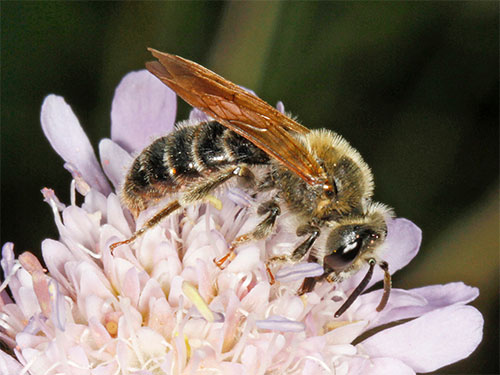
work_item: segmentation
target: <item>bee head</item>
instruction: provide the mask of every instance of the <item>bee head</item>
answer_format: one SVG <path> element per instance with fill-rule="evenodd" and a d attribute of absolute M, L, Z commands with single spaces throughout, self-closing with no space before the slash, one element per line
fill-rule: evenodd
<path fill-rule="evenodd" d="M 326 253 L 323 259 L 323 263 L 326 269 L 335 273 L 338 278 L 344 278 L 340 275 L 359 269 L 368 259 L 375 257 L 374 252 L 385 240 L 387 229 L 385 218 L 389 212 L 385 206 L 378 204 L 372 204 L 367 211 L 367 214 L 356 217 L 347 217 L 332 229 L 326 240 Z"/>
<path fill-rule="evenodd" d="M 387 227 L 385 218 L 391 214 L 389 209 L 379 203 L 371 203 L 366 214 L 358 217 L 349 217 L 333 227 L 326 240 L 326 252 L 323 258 L 323 264 L 325 271 L 328 275 L 326 280 L 339 282 L 355 273 L 368 262 L 369 269 L 366 275 L 335 315 L 337 317 L 341 315 L 354 301 L 362 292 L 368 284 L 373 274 L 374 267 L 377 263 L 384 271 L 384 294 L 376 311 L 381 311 L 387 302 L 390 291 L 391 278 L 388 269 L 388 264 L 384 261 L 380 261 L 376 251 L 385 240 L 387 233 Z"/>

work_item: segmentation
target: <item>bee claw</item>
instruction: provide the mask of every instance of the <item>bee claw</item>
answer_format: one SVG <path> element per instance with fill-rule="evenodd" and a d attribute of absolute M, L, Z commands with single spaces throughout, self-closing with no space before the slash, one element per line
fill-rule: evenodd
<path fill-rule="evenodd" d="M 109 247 L 111 254 L 112 256 L 113 254 L 115 249 L 120 246 L 123 245 L 131 243 L 134 240 L 132 239 L 127 239 L 127 240 L 116 242 L 110 245 Z"/>
<path fill-rule="evenodd" d="M 218 268 L 222 270 L 225 269 L 224 262 L 225 264 L 227 260 L 228 262 L 228 263 L 234 259 L 235 258 L 235 254 L 232 248 L 231 247 L 229 251 L 227 254 L 220 258 L 219 259 L 215 258 L 214 257 L 213 261 L 217 266 Z"/>
<path fill-rule="evenodd" d="M 276 280 L 270 268 L 268 263 L 266 263 L 266 270 L 269 276 L 269 281 L 270 285 L 274 285 L 276 281 Z"/>

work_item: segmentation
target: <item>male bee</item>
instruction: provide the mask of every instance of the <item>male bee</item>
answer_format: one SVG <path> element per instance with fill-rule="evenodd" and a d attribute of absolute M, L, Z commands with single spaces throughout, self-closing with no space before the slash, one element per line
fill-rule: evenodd
<path fill-rule="evenodd" d="M 215 262 L 220 267 L 234 256 L 234 249 L 243 242 L 265 238 L 270 235 L 278 217 L 284 209 L 293 217 L 300 245 L 288 255 L 272 258 L 277 260 L 298 262 L 305 259 L 323 265 L 324 273 L 318 277 L 304 279 L 299 294 L 310 292 L 318 281 L 339 282 L 351 276 L 368 263 L 369 269 L 365 277 L 334 316 L 340 316 L 369 283 L 376 263 L 384 270 L 384 294 L 377 310 L 383 310 L 389 297 L 391 281 L 387 263 L 377 257 L 377 250 L 384 241 L 387 233 L 386 218 L 392 214 L 389 208 L 372 200 L 373 180 L 371 171 L 358 152 L 338 134 L 328 130 L 309 130 L 251 93 L 197 64 L 177 56 L 149 49 L 158 60 L 146 63 L 146 68 L 187 102 L 213 119 L 190 126 L 182 126 L 167 135 L 157 139 L 137 156 L 128 173 L 122 189 L 122 200 L 135 215 L 171 193 L 180 193 L 178 198 L 170 202 L 150 219 L 127 240 L 113 244 L 112 248 L 133 241 L 168 215 L 190 204 L 203 200 L 215 189 L 232 179 L 238 180 L 248 189 L 256 193 L 274 189 L 273 198 L 260 204 L 257 211 L 263 218 L 253 231 L 237 237 L 231 244 L 228 254 Z M 265 173 L 258 176 L 254 172 L 256 167 L 264 167 Z"/>

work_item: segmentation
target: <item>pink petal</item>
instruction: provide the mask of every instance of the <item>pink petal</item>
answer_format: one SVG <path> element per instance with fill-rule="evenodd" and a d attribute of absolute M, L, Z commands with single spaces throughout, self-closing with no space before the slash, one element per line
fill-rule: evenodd
<path fill-rule="evenodd" d="M 48 291 L 50 295 L 51 311 L 50 317 L 53 324 L 57 326 L 61 331 L 65 331 L 66 319 L 66 309 L 64 297 L 65 297 L 60 291 L 59 284 L 54 280 L 50 278 Z"/>
<path fill-rule="evenodd" d="M 270 284 L 267 282 L 258 282 L 250 291 L 241 301 L 241 307 L 247 311 L 252 311 L 258 313 L 263 313 L 268 306 L 269 297 L 270 291 Z"/>
<path fill-rule="evenodd" d="M 7 354 L 2 350 L 0 350 L 0 373 L 3 374 L 21 374 L 23 371 L 23 366 L 16 359 L 11 356 Z"/>
<path fill-rule="evenodd" d="M 283 114 L 285 114 L 285 109 L 284 105 L 282 101 L 278 101 L 276 105 L 276 109 Z"/>
<path fill-rule="evenodd" d="M 4 276 L 6 276 L 10 274 L 14 266 L 15 262 L 15 257 L 13 249 L 14 249 L 14 244 L 10 242 L 8 242 L 3 245 L 2 250 L 2 258 L 0 263 L 1 263 L 2 268 L 4 271 Z"/>
<path fill-rule="evenodd" d="M 433 311 L 409 322 L 382 331 L 370 337 L 358 345 L 359 349 L 371 357 L 392 357 L 400 360 L 418 372 L 430 372 L 467 357 L 472 353 L 481 341 L 484 321 L 478 310 L 470 306 L 455 305 Z"/>
<path fill-rule="evenodd" d="M 123 284 L 121 290 L 122 295 L 129 298 L 131 306 L 136 307 L 138 303 L 140 294 L 140 289 L 139 276 L 137 270 L 132 266 L 125 274 L 125 276 L 123 280 Z"/>
<path fill-rule="evenodd" d="M 410 318 L 417 317 L 434 310 L 449 306 L 469 303 L 479 295 L 479 289 L 468 286 L 461 282 L 456 282 L 443 285 L 433 285 L 406 291 L 397 289 L 393 289 L 388 304 L 384 310 L 376 313 L 375 309 L 379 302 L 382 294 L 382 290 L 378 290 L 367 294 L 360 297 L 360 306 L 363 306 L 352 316 L 371 320 L 368 329 L 394 321 Z"/>
<path fill-rule="evenodd" d="M 200 110 L 196 108 L 195 108 L 190 111 L 189 116 L 189 121 L 194 124 L 198 123 L 205 122 L 213 121 L 213 119 Z"/>
<path fill-rule="evenodd" d="M 129 153 L 122 148 L 120 146 L 109 139 L 103 139 L 99 144 L 99 152 L 102 165 L 104 171 L 116 190 L 122 186 L 125 176 L 133 160 Z"/>
<path fill-rule="evenodd" d="M 112 225 L 127 237 L 132 234 L 130 224 L 127 220 L 127 216 L 128 212 L 124 212 L 122 207 L 120 203 L 120 199 L 113 193 L 108 196 L 106 212 L 107 210 L 107 220 L 108 224 Z"/>
<path fill-rule="evenodd" d="M 52 276 L 53 277 L 60 282 L 63 280 L 66 280 L 64 267 L 66 263 L 71 261 L 75 259 L 71 253 L 65 245 L 58 241 L 50 239 L 46 239 L 42 241 L 42 254 L 47 268 Z"/>
<path fill-rule="evenodd" d="M 42 105 L 41 114 L 41 124 L 45 135 L 54 149 L 64 160 L 72 165 L 81 175 L 88 184 L 106 195 L 110 192 L 110 188 L 96 158 L 95 154 L 87 137 L 70 107 L 61 96 L 49 95 L 45 99 Z"/>
<path fill-rule="evenodd" d="M 392 275 L 398 270 L 404 267 L 415 257 L 419 250 L 422 238 L 422 230 L 412 222 L 403 218 L 395 218 L 397 219 L 388 220 L 388 234 L 384 246 L 385 250 L 381 254 L 382 259 L 389 263 L 389 269 Z M 383 277 L 383 274 L 381 270 L 378 271 L 380 281 Z"/>
<path fill-rule="evenodd" d="M 360 320 L 344 325 L 338 327 L 325 334 L 324 336 L 327 341 L 329 345 L 339 345 L 352 342 L 356 338 L 364 331 L 366 327 L 368 322 L 364 320 Z"/>
<path fill-rule="evenodd" d="M 242 248 L 237 254 L 234 260 L 227 266 L 226 270 L 231 273 L 244 272 L 248 272 L 256 268 L 260 260 L 259 255 L 259 249 L 252 245 L 245 248 Z"/>
<path fill-rule="evenodd" d="M 128 73 L 122 80 L 116 89 L 112 104 L 111 119 L 111 139 L 128 152 L 136 152 L 140 151 L 150 144 L 154 138 L 167 134 L 173 129 L 176 113 L 176 96 L 174 92 L 154 76 L 145 70 Z"/>
<path fill-rule="evenodd" d="M 349 374 L 370 375 L 386 375 L 390 374 L 405 375 L 415 375 L 415 371 L 400 360 L 393 358 L 371 358 L 367 359 L 355 357 L 349 360 Z"/>

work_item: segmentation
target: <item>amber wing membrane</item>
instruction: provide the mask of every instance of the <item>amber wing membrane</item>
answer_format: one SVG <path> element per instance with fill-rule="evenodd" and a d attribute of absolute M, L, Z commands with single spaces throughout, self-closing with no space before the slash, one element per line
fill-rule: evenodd
<path fill-rule="evenodd" d="M 189 104 L 201 110 L 225 126 L 249 140 L 269 155 L 283 164 L 311 185 L 326 184 L 327 180 L 324 171 L 314 158 L 300 142 L 295 139 L 291 133 L 306 133 L 310 131 L 259 98 L 202 66 L 193 62 L 175 55 L 164 53 L 150 48 L 151 53 L 160 61 L 146 62 L 146 68 L 174 91 Z"/>

